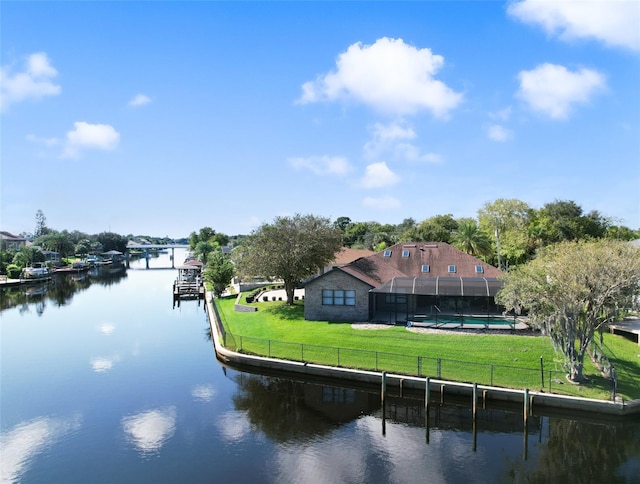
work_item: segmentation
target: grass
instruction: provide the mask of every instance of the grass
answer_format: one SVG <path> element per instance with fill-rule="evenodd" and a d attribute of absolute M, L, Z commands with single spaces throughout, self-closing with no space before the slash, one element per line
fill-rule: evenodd
<path fill-rule="evenodd" d="M 234 336 L 228 339 L 226 344 L 246 353 L 346 367 L 433 377 L 522 389 L 529 388 L 592 398 L 607 399 L 611 396 L 611 382 L 602 376 L 589 358 L 585 358 L 585 375 L 589 381 L 581 385 L 569 385 L 548 337 L 535 337 L 481 334 L 477 335 L 423 334 L 407 331 L 405 327 L 397 326 L 373 330 L 354 329 L 348 321 L 340 323 L 304 320 L 304 302 L 297 301 L 293 306 L 286 306 L 284 302 L 263 302 L 250 304 L 260 309 L 255 312 L 234 312 L 235 298 L 223 298 L 216 301 L 225 329 Z M 634 343 L 619 336 L 605 334 L 605 352 L 617 370 L 618 382 L 617 393 L 627 400 L 640 398 L 640 348 Z M 544 388 L 540 368 L 540 357 L 544 365 Z"/>

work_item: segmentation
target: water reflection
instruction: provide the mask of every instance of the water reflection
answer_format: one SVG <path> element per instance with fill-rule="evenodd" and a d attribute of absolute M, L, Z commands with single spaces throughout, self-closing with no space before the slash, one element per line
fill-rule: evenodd
<path fill-rule="evenodd" d="M 100 325 L 99 330 L 102 334 L 108 335 L 112 334 L 115 328 L 114 324 L 108 323 L 104 323 Z"/>
<path fill-rule="evenodd" d="M 540 446 L 540 457 L 536 467 L 530 469 L 521 462 L 512 462 L 506 477 L 517 479 L 522 482 L 609 482 L 640 483 L 640 426 L 637 421 L 626 425 L 622 423 L 615 425 L 559 419 L 553 419 L 549 421 L 547 444 Z"/>
<path fill-rule="evenodd" d="M 64 306 L 71 302 L 75 294 L 86 290 L 93 284 L 104 286 L 109 286 L 117 284 L 127 277 L 126 267 L 122 264 L 114 264 L 107 266 L 97 267 L 80 274 L 55 274 L 50 281 L 28 286 L 18 287 L 3 287 L 0 291 L 0 311 L 15 307 L 19 307 L 20 314 L 25 314 L 33 310 L 41 317 L 49 302 L 56 306 Z"/>
<path fill-rule="evenodd" d="M 210 384 L 200 384 L 202 385 L 197 385 L 192 389 L 191 395 L 198 401 L 205 402 L 209 402 L 213 399 L 215 392 L 213 386 Z"/>
<path fill-rule="evenodd" d="M 111 370 L 116 362 L 119 361 L 119 357 L 115 357 L 109 358 L 102 357 L 94 358 L 89 362 L 93 370 L 98 373 L 103 373 Z"/>
<path fill-rule="evenodd" d="M 0 442 L 0 482 L 19 482 L 26 471 L 37 455 L 43 452 L 70 433 L 79 429 L 81 425 L 82 418 L 77 415 L 69 418 L 58 418 L 40 417 L 30 421 L 22 422 L 6 432 L 2 432 Z"/>
<path fill-rule="evenodd" d="M 525 435 L 522 411 L 497 408 L 480 408 L 474 421 L 470 402 L 429 405 L 429 440 L 425 440 L 424 400 L 390 395 L 387 399 L 383 418 L 379 393 L 360 391 L 266 376 L 226 371 L 237 384 L 237 392 L 232 398 L 236 411 L 223 416 L 221 422 L 226 440 L 243 439 L 250 428 L 276 443 L 277 455 L 274 459 L 276 482 L 583 482 L 625 482 L 640 483 L 640 423 L 636 420 L 605 424 L 536 415 L 529 418 Z"/>
<path fill-rule="evenodd" d="M 143 456 L 159 452 L 161 448 L 173 435 L 175 431 L 176 417 L 176 409 L 173 405 L 167 408 L 151 410 L 127 417 L 122 419 L 122 426 L 128 441 L 137 448 Z"/>
<path fill-rule="evenodd" d="M 247 416 L 246 412 L 231 411 L 220 415 L 216 422 L 218 429 L 226 443 L 235 443 L 239 442 L 248 436 L 252 434 L 252 426 Z"/>

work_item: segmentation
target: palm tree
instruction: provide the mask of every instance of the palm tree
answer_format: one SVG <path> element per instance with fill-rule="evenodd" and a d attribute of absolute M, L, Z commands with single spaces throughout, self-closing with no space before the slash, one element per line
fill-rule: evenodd
<path fill-rule="evenodd" d="M 491 246 L 491 241 L 487 234 L 480 229 L 476 221 L 472 219 L 463 219 L 458 222 L 458 228 L 452 232 L 452 242 L 455 247 L 470 255 L 477 256 L 485 256 L 492 253 Z"/>

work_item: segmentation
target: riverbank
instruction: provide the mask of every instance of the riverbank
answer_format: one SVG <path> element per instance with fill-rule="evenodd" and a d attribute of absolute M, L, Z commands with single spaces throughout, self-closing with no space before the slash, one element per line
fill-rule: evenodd
<path fill-rule="evenodd" d="M 384 376 L 386 384 L 395 388 L 434 392 L 441 394 L 448 393 L 477 398 L 481 397 L 483 402 L 494 401 L 521 403 L 528 412 L 533 412 L 535 407 L 576 411 L 624 417 L 640 415 L 640 400 L 627 401 L 621 400 L 612 401 L 591 399 L 553 394 L 538 391 L 520 390 L 427 378 L 420 378 L 411 376 L 381 372 L 359 370 L 257 356 L 236 352 L 225 348 L 222 343 L 225 332 L 222 322 L 212 298 L 211 293 L 207 293 L 205 306 L 207 310 L 216 355 L 222 362 L 262 370 L 275 370 L 305 376 L 325 378 L 335 378 L 348 381 L 373 385 L 381 385 Z"/>

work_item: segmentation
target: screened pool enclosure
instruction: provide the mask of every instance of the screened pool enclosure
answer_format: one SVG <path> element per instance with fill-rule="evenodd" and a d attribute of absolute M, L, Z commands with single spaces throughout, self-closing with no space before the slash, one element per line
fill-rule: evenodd
<path fill-rule="evenodd" d="M 496 278 L 474 277 L 397 277 L 370 291 L 370 313 L 373 321 L 380 321 L 396 323 L 409 321 L 436 320 L 440 317 L 451 316 L 466 317 L 494 317 L 502 315 L 503 308 L 495 304 L 495 296 L 504 283 Z"/>

